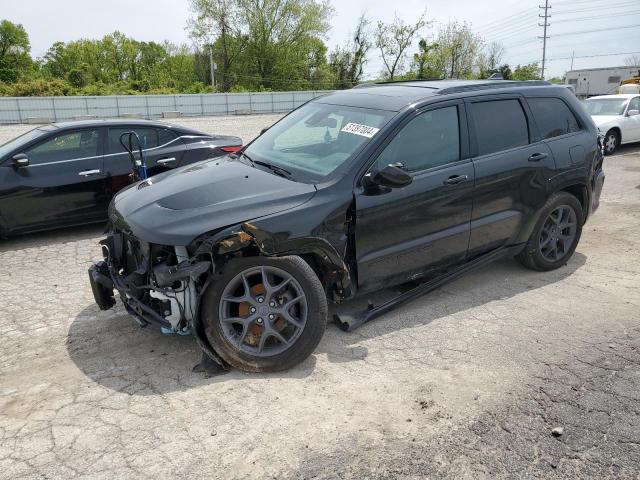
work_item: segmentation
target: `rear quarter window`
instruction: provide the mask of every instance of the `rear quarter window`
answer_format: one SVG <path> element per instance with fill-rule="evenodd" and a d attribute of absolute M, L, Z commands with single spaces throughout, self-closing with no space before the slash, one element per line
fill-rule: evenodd
<path fill-rule="evenodd" d="M 520 103 L 516 98 L 507 100 L 497 100 L 477 102 L 471 105 L 471 116 L 476 136 L 478 155 L 485 155 L 529 144 L 529 136 L 527 119 Z"/>
<path fill-rule="evenodd" d="M 531 110 L 542 139 L 547 139 L 579 131 L 581 128 L 575 116 L 565 103 L 561 99 L 555 98 L 528 98 L 527 101 Z"/>

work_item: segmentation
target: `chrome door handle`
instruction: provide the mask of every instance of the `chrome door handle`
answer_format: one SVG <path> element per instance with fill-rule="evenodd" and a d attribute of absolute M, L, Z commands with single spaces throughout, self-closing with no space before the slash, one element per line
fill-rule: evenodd
<path fill-rule="evenodd" d="M 79 172 L 78 175 L 86 177 L 100 174 L 101 171 L 99 169 L 96 169 L 92 170 L 87 170 Z"/>
<path fill-rule="evenodd" d="M 176 158 L 174 157 L 169 157 L 171 158 L 167 158 L 159 159 L 157 162 L 158 165 L 163 165 L 176 161 Z"/>
<path fill-rule="evenodd" d="M 454 185 L 468 180 L 468 175 L 454 175 L 445 180 L 444 183 L 446 185 Z"/>
<path fill-rule="evenodd" d="M 533 153 L 528 159 L 528 161 L 533 162 L 541 161 L 542 160 L 548 157 L 549 156 L 545 153 Z"/>

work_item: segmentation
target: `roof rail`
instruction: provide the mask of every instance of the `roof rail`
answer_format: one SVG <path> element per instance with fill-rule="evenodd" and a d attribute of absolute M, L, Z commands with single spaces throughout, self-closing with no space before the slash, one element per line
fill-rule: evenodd
<path fill-rule="evenodd" d="M 548 86 L 552 84 L 548 82 L 540 80 L 514 81 L 501 81 L 491 80 L 486 83 L 469 84 L 444 88 L 437 91 L 437 94 L 448 94 L 479 90 L 486 90 L 503 88 L 507 88 L 527 86 Z"/>

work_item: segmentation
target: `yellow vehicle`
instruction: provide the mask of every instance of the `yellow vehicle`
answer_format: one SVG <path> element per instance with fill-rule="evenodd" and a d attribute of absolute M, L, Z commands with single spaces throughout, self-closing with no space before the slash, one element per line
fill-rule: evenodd
<path fill-rule="evenodd" d="M 640 69 L 637 74 L 639 75 L 623 80 L 618 88 L 618 93 L 623 94 L 640 94 Z"/>

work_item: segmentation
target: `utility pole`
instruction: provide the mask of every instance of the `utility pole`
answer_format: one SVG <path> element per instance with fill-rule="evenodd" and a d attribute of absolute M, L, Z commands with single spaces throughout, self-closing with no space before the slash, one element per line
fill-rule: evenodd
<path fill-rule="evenodd" d="M 571 64 L 570 71 L 573 71 L 574 59 L 575 50 L 572 51 Z"/>
<path fill-rule="evenodd" d="M 541 68 L 541 77 L 544 81 L 545 66 L 546 58 L 546 44 L 548 36 L 547 35 L 547 27 L 551 25 L 547 21 L 551 16 L 547 11 L 552 8 L 549 5 L 549 0 L 545 0 L 545 6 L 539 5 L 539 9 L 544 9 L 544 14 L 538 16 L 543 19 L 543 24 L 539 24 L 537 25 L 543 27 L 543 37 L 537 37 L 543 39 L 542 67 Z"/>
<path fill-rule="evenodd" d="M 210 66 L 211 80 L 212 86 L 215 90 L 215 72 L 214 74 L 215 69 L 215 65 L 213 59 L 213 44 L 210 44 L 209 52 Z"/>

